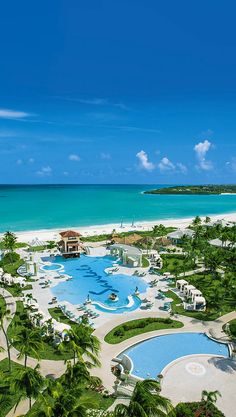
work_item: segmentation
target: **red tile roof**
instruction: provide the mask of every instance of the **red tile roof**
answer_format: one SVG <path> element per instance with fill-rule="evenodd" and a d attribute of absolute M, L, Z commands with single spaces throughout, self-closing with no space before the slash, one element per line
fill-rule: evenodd
<path fill-rule="evenodd" d="M 61 237 L 78 237 L 82 235 L 78 232 L 72 231 L 73 230 L 68 230 L 66 231 L 60 232 Z"/>

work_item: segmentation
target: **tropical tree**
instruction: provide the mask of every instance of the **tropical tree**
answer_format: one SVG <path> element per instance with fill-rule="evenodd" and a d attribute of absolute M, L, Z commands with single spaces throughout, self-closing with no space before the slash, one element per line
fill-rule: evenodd
<path fill-rule="evenodd" d="M 90 326 L 82 324 L 77 324 L 79 325 L 74 326 L 67 332 L 68 336 L 66 340 L 61 343 L 60 348 L 61 350 L 68 349 L 72 350 L 73 354 L 73 361 L 75 365 L 77 359 L 82 360 L 84 355 L 93 362 L 85 361 L 87 367 L 96 366 L 100 366 L 100 363 L 98 359 L 98 355 L 100 348 L 100 343 L 97 337 L 92 334 L 93 331 Z"/>
<path fill-rule="evenodd" d="M 39 329 L 33 329 L 25 327 L 14 337 L 14 341 L 17 343 L 17 347 L 19 351 L 18 358 L 20 358 L 24 357 L 24 364 L 25 368 L 27 366 L 27 362 L 28 356 L 34 355 L 32 356 L 36 357 L 39 361 L 40 357 L 39 353 L 42 348 L 43 348 L 43 344 L 41 336 Z"/>
<path fill-rule="evenodd" d="M 204 412 L 206 417 L 211 416 L 213 417 L 213 414 L 211 413 L 211 409 L 213 405 L 215 405 L 216 402 L 219 396 L 220 397 L 222 396 L 218 390 L 214 391 L 209 391 L 203 390 L 202 393 L 202 397 L 201 399 L 202 403 L 203 403 L 201 408 L 202 408 Z"/>
<path fill-rule="evenodd" d="M 192 223 L 194 227 L 195 226 L 196 228 L 196 226 L 200 226 L 201 224 L 201 218 L 198 216 L 196 216 L 193 221 Z"/>
<path fill-rule="evenodd" d="M 62 379 L 64 384 L 70 389 L 79 384 L 80 386 L 85 385 L 87 385 L 90 381 L 90 375 L 88 370 L 84 362 L 82 361 L 77 361 L 75 365 L 73 366 L 72 366 L 70 361 L 68 361 L 67 364 L 67 368 L 65 373 L 64 374 Z"/>
<path fill-rule="evenodd" d="M 9 322 L 12 318 L 10 310 L 4 308 L 6 307 L 0 306 L 0 328 L 2 331 L 4 335 L 5 340 L 7 349 L 8 360 L 9 368 L 9 372 L 11 372 L 11 353 L 10 351 L 11 347 L 11 343 L 8 337 L 7 332 L 7 327 L 6 325 L 8 320 Z M 3 349 L 2 347 L 1 349 Z"/>
<path fill-rule="evenodd" d="M 13 262 L 12 258 L 12 254 L 14 250 L 17 239 L 16 235 L 13 233 L 9 231 L 8 231 L 4 233 L 3 240 L 2 239 L 3 248 L 9 252 L 10 256 L 11 262 Z"/>
<path fill-rule="evenodd" d="M 119 404 L 115 407 L 114 413 L 114 417 L 162 417 L 170 415 L 169 413 L 173 410 L 170 400 L 160 395 L 160 386 L 158 382 L 153 380 L 145 380 L 141 382 L 137 382 L 130 401 L 129 405 Z"/>
<path fill-rule="evenodd" d="M 205 224 L 207 224 L 211 222 L 211 218 L 208 216 L 206 216 L 205 219 Z"/>
<path fill-rule="evenodd" d="M 22 399 L 29 398 L 29 409 L 31 409 L 32 403 L 32 399 L 36 399 L 39 395 L 40 391 L 44 388 L 44 379 L 39 371 L 39 364 L 34 368 L 30 368 L 26 367 L 18 368 L 13 372 L 10 379 L 11 391 L 13 393 L 19 393 L 19 398 L 16 405 L 15 410 Z"/>

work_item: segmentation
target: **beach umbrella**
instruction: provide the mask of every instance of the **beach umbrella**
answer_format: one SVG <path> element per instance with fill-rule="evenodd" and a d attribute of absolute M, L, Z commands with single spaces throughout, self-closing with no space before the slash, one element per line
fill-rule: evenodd
<path fill-rule="evenodd" d="M 45 241 L 39 240 L 37 237 L 32 240 L 33 241 L 28 242 L 29 244 L 29 246 L 34 247 L 41 246 L 45 246 L 48 244 Z"/>

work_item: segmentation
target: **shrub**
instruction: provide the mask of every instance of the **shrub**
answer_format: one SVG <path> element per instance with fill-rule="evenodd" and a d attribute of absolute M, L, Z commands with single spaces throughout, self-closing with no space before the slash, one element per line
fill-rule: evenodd
<path fill-rule="evenodd" d="M 203 402 L 194 402 L 190 403 L 179 403 L 176 407 L 175 409 L 176 417 L 194 417 L 198 414 L 198 417 L 206 417 L 206 412 L 204 411 L 204 407 L 205 403 Z M 211 417 L 225 417 L 223 413 L 214 406 L 214 404 L 210 404 L 208 410 L 208 416 Z M 198 412 L 197 414 L 195 413 Z"/>
<path fill-rule="evenodd" d="M 3 258 L 1 262 L 2 266 L 16 262 L 20 260 L 20 258 L 19 254 L 18 254 L 14 252 L 10 253 L 6 253 Z"/>
<path fill-rule="evenodd" d="M 231 323 L 230 322 L 229 328 L 232 335 L 236 337 L 236 320 L 234 321 Z"/>

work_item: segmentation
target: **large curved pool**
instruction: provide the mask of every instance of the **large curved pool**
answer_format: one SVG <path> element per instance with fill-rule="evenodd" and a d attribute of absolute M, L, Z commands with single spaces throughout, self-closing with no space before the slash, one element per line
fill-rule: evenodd
<path fill-rule="evenodd" d="M 201 354 L 224 355 L 222 356 L 229 357 L 229 352 L 228 345 L 213 340 L 203 333 L 177 333 L 175 334 L 169 334 L 156 337 L 147 340 L 133 346 L 123 352 L 125 354 L 130 358 L 133 364 L 132 374 L 142 378 L 156 378 L 168 364 L 177 359 L 186 355 Z M 122 354 L 118 356 L 122 358 Z"/>
<path fill-rule="evenodd" d="M 44 270 L 58 270 L 60 266 L 64 267 L 58 272 L 72 276 L 72 280 L 60 282 L 58 279 L 58 284 L 52 288 L 53 295 L 57 297 L 59 301 L 67 301 L 75 305 L 84 303 L 88 295 L 98 310 L 113 313 L 121 313 L 125 311 L 131 311 L 137 309 L 141 303 L 139 297 L 132 297 L 137 286 L 140 293 L 146 292 L 147 285 L 142 278 L 134 275 L 113 274 L 109 275 L 105 272 L 105 269 L 113 267 L 116 260 L 114 257 L 107 256 L 101 257 L 94 257 L 82 255 L 80 258 L 74 258 L 65 259 L 61 257 L 49 258 L 44 258 L 43 261 L 50 261 L 51 265 L 46 265 L 41 268 Z M 111 292 L 117 294 L 118 298 L 115 302 L 108 299 Z"/>

